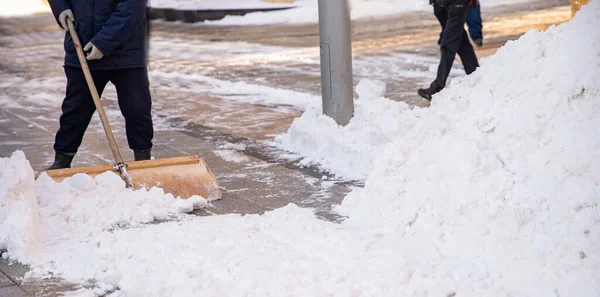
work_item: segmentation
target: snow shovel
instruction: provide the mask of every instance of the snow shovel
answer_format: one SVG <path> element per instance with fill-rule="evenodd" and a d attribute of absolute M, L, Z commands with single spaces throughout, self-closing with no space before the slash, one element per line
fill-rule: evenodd
<path fill-rule="evenodd" d="M 111 150 L 115 160 L 115 164 L 111 164 L 74 168 L 70 168 L 44 171 L 57 182 L 78 173 L 84 173 L 93 176 L 109 171 L 118 172 L 128 188 L 137 188 L 157 186 L 162 188 L 166 193 L 170 193 L 177 197 L 188 198 L 194 195 L 199 195 L 211 201 L 221 199 L 221 193 L 216 178 L 202 159 L 196 156 L 190 156 L 130 162 L 126 163 L 123 160 L 113 134 L 98 93 L 94 83 L 80 42 L 71 20 L 68 20 L 68 28 L 74 44 L 83 72 L 102 123 Z"/>

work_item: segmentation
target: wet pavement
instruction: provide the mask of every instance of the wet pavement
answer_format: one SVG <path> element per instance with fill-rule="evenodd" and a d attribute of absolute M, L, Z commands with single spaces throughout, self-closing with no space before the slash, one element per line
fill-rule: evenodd
<path fill-rule="evenodd" d="M 317 217 L 335 222 L 341 220 L 331 209 L 354 187 L 361 187 L 361 181 L 341 180 L 315 167 L 305 167 L 299 164 L 299 157 L 280 150 L 271 142 L 276 135 L 284 133 L 292 122 L 305 108 L 318 105 L 320 101 L 318 26 L 314 24 L 251 26 L 209 26 L 156 22 L 153 27 L 151 43 L 150 76 L 156 130 L 154 156 L 158 158 L 194 154 L 202 156 L 220 181 L 224 199 L 212 203 L 211 207 L 197 211 L 196 215 L 241 214 L 261 213 L 293 203 L 314 209 Z M 62 70 L 62 38 L 64 33 L 58 29 L 51 15 L 42 14 L 31 17 L 0 19 L 0 156 L 6 157 L 16 150 L 24 150 L 34 169 L 42 169 L 51 163 L 53 156 L 52 147 L 66 82 Z M 362 78 L 378 79 L 388 83 L 386 97 L 416 106 L 426 106 L 427 102 L 416 96 L 415 90 L 433 80 L 438 60 L 436 42 L 439 26 L 430 12 L 413 12 L 353 22 L 353 44 L 355 85 Z M 483 9 L 485 46 L 478 50 L 479 57 L 489 56 L 508 40 L 516 38 L 531 28 L 541 29 L 569 20 L 571 12 L 567 1 L 551 0 Z M 57 296 L 56 292 L 72 290 L 71 286 L 56 280 L 23 282 L 27 267 L 0 260 L 0 297 L 15 296 Z M 81 166 L 112 162 L 98 118 L 94 117 L 73 166 Z M 132 159 L 124 134 L 124 124 L 117 107 L 115 89 L 109 85 L 103 95 L 108 115 L 125 159 Z M 454 75 L 463 75 L 459 65 L 455 65 Z"/>

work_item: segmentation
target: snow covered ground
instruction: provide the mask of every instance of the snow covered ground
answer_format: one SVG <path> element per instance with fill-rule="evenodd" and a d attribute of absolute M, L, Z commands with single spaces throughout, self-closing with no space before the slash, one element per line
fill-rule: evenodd
<path fill-rule="evenodd" d="M 246 9 L 287 7 L 292 6 L 296 8 L 283 11 L 250 13 L 244 16 L 228 16 L 221 20 L 206 22 L 210 24 L 227 25 L 250 25 L 284 23 L 312 23 L 318 21 L 318 0 L 296 0 L 291 3 L 275 3 L 259 0 L 149 0 L 149 6 L 159 8 L 170 8 L 196 10 Z M 429 0 L 349 0 L 352 19 L 386 15 L 409 11 L 430 9 Z M 50 12 L 49 7 L 43 4 L 43 0 L 9 1 L 5 0 L 0 3 L 0 17 L 28 15 L 33 13 Z M 517 3 L 530 0 L 482 0 L 483 5 L 488 6 Z"/>
<path fill-rule="evenodd" d="M 382 84 L 368 80 L 361 82 L 355 118 L 346 128 L 339 127 L 311 107 L 277 143 L 345 177 L 366 177 L 365 187 L 351 192 L 337 211 L 349 217 L 341 225 L 317 220 L 311 210 L 292 205 L 261 215 L 231 215 L 191 218 L 182 214 L 194 207 L 193 203 L 175 200 L 156 190 L 134 192 L 123 189 L 117 177 L 109 174 L 93 179 L 81 174 L 59 185 L 44 177 L 36 181 L 23 153 L 16 152 L 11 158 L 0 159 L 0 249 L 7 250 L 2 257 L 32 266 L 29 278 L 56 276 L 89 287 L 78 292 L 83 296 L 449 296 L 562 296 L 595 297 L 600 296 L 600 116 L 600 35 L 594 33 L 600 25 L 600 0 L 594 0 L 570 22 L 543 32 L 532 31 L 501 49 L 474 74 L 453 80 L 450 87 L 434 97 L 430 109 L 414 109 L 381 97 Z M 146 224 L 156 220 L 174 220 L 158 224 Z M 199 198 L 196 206 L 205 205 Z"/>
<path fill-rule="evenodd" d="M 28 15 L 36 13 L 50 12 L 50 8 L 46 5 L 43 0 L 22 0 L 18 1 L 2 0 L 0 3 L 0 17 L 4 17 L 19 16 Z"/>
<path fill-rule="evenodd" d="M 244 16 L 227 16 L 221 20 L 211 21 L 205 23 L 219 25 L 250 25 L 267 24 L 290 23 L 313 23 L 318 22 L 318 0 L 296 0 L 292 3 L 284 4 L 284 6 L 294 5 L 296 8 L 282 11 L 266 12 L 259 12 L 248 14 Z M 349 0 L 349 4 L 351 9 L 351 18 L 356 19 L 381 16 L 405 12 L 420 10 L 432 10 L 428 0 Z M 201 3 L 196 1 L 166 0 L 153 0 L 160 1 L 162 6 L 183 6 L 189 8 L 197 7 Z M 482 5 L 489 6 L 519 3 L 533 0 L 482 0 Z M 245 0 L 248 2 L 255 2 L 258 0 Z M 207 3 L 200 7 L 211 6 Z"/>
<path fill-rule="evenodd" d="M 277 3 L 260 0 L 187 0 L 148 0 L 148 6 L 158 8 L 173 8 L 185 10 L 210 10 L 233 9 L 253 9 L 268 8 L 289 7 L 290 3 Z"/>

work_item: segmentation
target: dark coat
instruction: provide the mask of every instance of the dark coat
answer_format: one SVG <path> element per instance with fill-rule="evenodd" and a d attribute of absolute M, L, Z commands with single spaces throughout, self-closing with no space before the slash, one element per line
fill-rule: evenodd
<path fill-rule="evenodd" d="M 75 28 L 83 47 L 90 41 L 105 55 L 102 59 L 88 61 L 90 68 L 95 70 L 145 67 L 147 34 L 147 21 L 146 14 L 147 0 L 48 0 L 57 21 L 60 13 L 66 9 L 71 9 L 75 19 Z M 67 31 L 64 39 L 65 59 L 65 66 L 80 67 L 72 39 Z"/>

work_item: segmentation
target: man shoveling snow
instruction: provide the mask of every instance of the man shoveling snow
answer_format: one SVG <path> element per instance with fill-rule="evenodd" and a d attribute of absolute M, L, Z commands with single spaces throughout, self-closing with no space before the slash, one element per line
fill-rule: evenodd
<path fill-rule="evenodd" d="M 151 160 L 153 129 L 151 113 L 151 99 L 146 64 L 146 1 L 140 0 L 122 1 L 118 3 L 111 1 L 90 1 L 84 2 L 61 0 L 50 0 L 49 3 L 56 19 L 63 29 L 68 30 L 67 24 L 69 20 L 78 24 L 75 29 L 85 46 L 83 51 L 90 51 L 86 56 L 93 79 L 100 95 L 109 81 L 114 84 L 118 93 L 119 105 L 126 121 L 126 129 L 129 146 L 133 150 L 135 160 Z M 89 123 L 96 110 L 81 64 L 77 56 L 73 39 L 68 32 L 65 36 L 65 72 L 68 81 L 65 99 L 62 104 L 63 113 L 60 118 L 60 127 L 57 132 L 54 146 L 55 154 L 55 161 L 48 169 L 70 168 L 73 159 L 77 152 Z"/>

